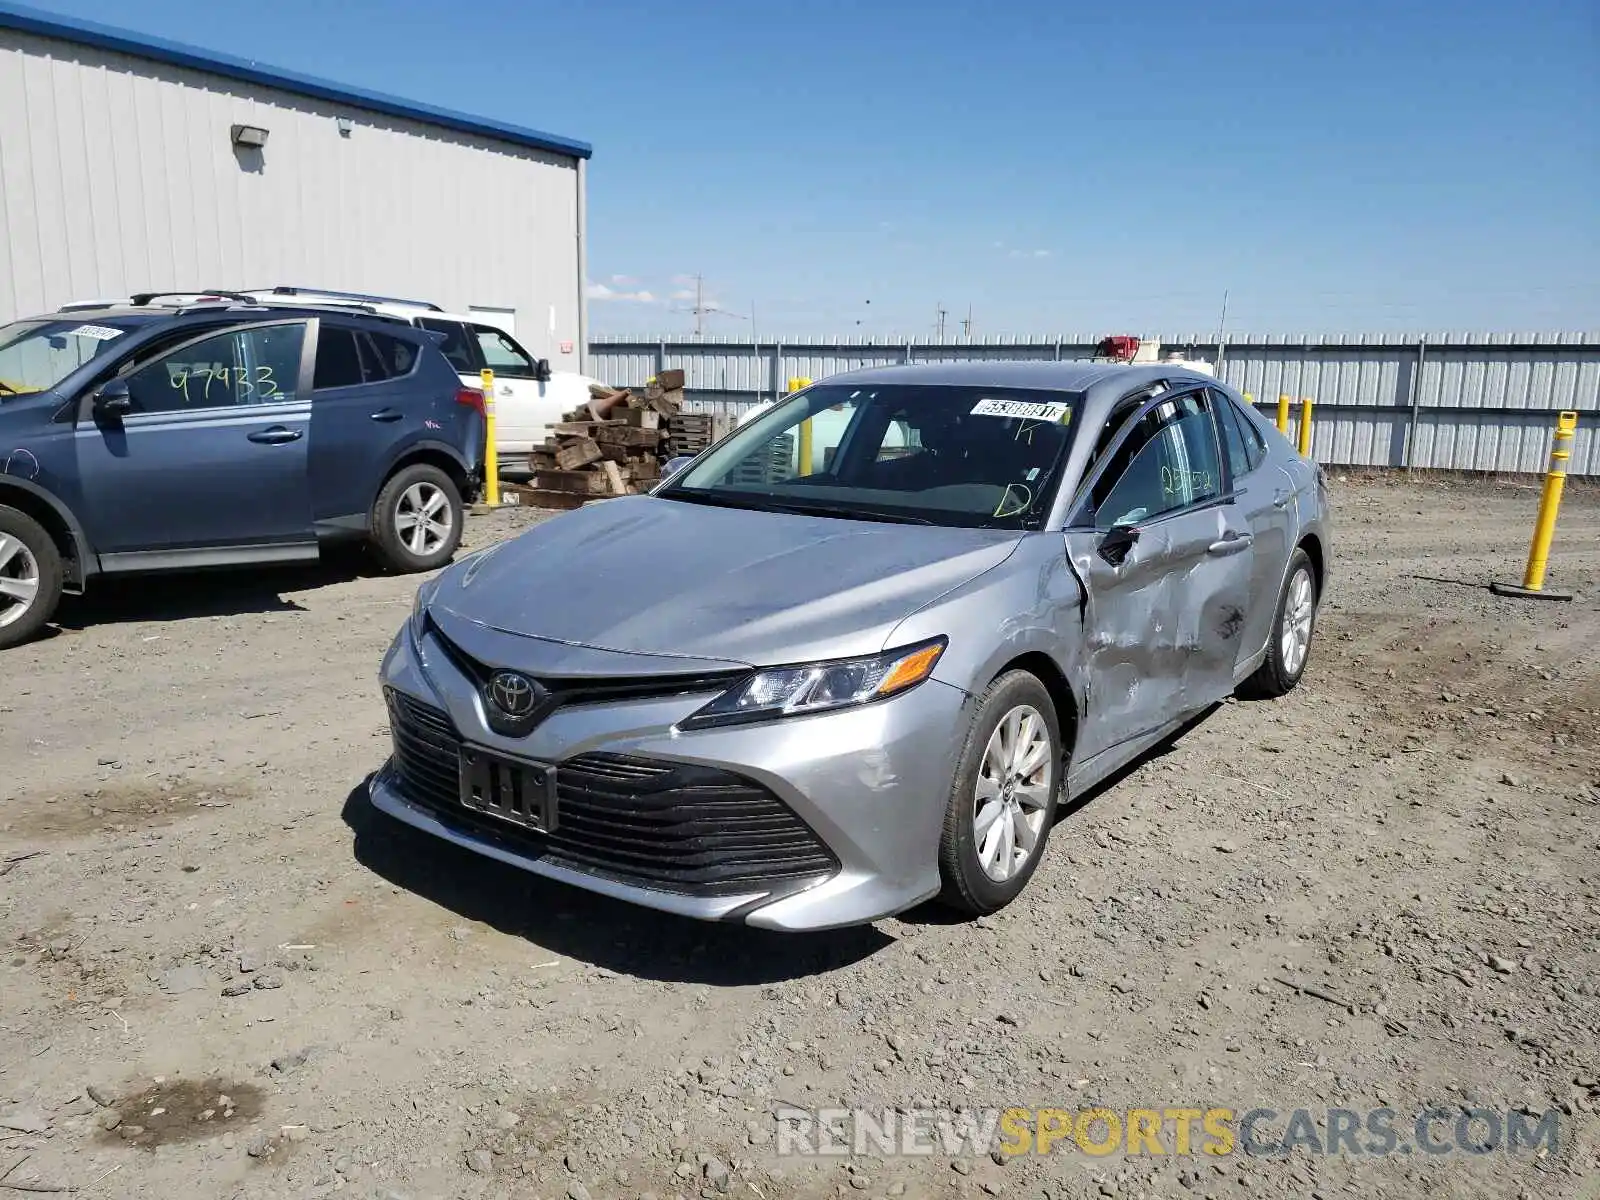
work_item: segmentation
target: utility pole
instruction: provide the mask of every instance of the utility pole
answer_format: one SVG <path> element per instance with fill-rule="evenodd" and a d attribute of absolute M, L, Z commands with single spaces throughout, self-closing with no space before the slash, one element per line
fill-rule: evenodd
<path fill-rule="evenodd" d="M 936 302 L 936 317 L 935 330 L 936 340 L 943 342 L 945 335 L 945 324 L 947 315 L 947 311 L 942 304 L 942 302 Z"/>
<path fill-rule="evenodd" d="M 973 324 L 972 307 L 969 303 L 969 308 L 966 318 L 961 322 L 962 328 L 962 334 L 964 338 L 970 338 Z"/>

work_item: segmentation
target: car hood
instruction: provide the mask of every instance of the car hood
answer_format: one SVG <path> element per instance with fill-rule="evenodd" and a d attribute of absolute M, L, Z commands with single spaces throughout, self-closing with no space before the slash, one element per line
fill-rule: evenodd
<path fill-rule="evenodd" d="M 444 573 L 430 606 L 487 629 L 603 650 L 762 666 L 875 653 L 904 617 L 1007 559 L 1019 540 L 1017 532 L 879 523 L 723 508 L 638 496 L 596 503 L 553 519 Z"/>

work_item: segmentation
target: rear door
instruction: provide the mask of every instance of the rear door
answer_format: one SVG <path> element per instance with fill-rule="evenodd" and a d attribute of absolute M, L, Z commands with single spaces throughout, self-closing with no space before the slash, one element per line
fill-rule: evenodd
<path fill-rule="evenodd" d="M 1232 498 L 1206 388 L 1167 394 L 1145 405 L 1106 450 L 1079 501 L 1065 534 L 1068 553 L 1086 589 L 1083 656 L 1088 670 L 1087 698 L 1075 759 L 1078 763 L 1147 735 L 1228 695 L 1234 687 L 1234 666 L 1249 593 L 1251 533 Z"/>
<path fill-rule="evenodd" d="M 418 404 L 411 380 L 417 369 L 421 349 L 411 340 L 326 317 L 318 320 L 312 379 L 310 473 L 313 516 L 323 532 L 364 532 L 368 526 L 371 506 L 400 445 L 419 436 L 434 415 L 430 407 Z"/>
<path fill-rule="evenodd" d="M 495 395 L 496 442 L 499 453 L 525 453 L 544 441 L 550 426 L 560 421 L 563 407 L 555 389 L 538 379 L 535 360 L 510 334 L 491 325 L 476 324 L 470 327 L 486 366 L 495 372 Z"/>
<path fill-rule="evenodd" d="M 1264 439 L 1231 398 L 1218 389 L 1211 389 L 1213 407 L 1221 432 L 1233 485 L 1233 495 L 1253 538 L 1248 555 L 1250 566 L 1250 592 L 1245 623 L 1239 645 L 1236 666 L 1242 669 L 1264 648 L 1272 627 L 1290 549 L 1292 487 L 1288 474 L 1269 460 Z"/>
<path fill-rule="evenodd" d="M 291 320 L 208 333 L 163 351 L 125 376 L 133 410 L 119 418 L 97 418 L 85 403 L 74 430 L 74 449 L 84 502 L 83 524 L 108 571 L 317 557 L 310 508 L 307 459 L 310 404 L 307 321 Z"/>

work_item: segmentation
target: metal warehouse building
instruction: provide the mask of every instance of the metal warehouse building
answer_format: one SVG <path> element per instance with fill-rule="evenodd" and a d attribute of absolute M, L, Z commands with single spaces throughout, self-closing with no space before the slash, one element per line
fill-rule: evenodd
<path fill-rule="evenodd" d="M 0 323 L 67 303 L 139 292 L 298 285 L 423 299 L 501 326 L 558 369 L 580 370 L 586 347 L 584 228 L 587 144 L 273 69 L 250 62 L 0 2 Z"/>

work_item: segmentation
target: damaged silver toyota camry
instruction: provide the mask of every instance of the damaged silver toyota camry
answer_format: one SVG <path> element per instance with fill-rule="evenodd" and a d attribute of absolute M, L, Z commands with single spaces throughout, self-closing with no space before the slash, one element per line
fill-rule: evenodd
<path fill-rule="evenodd" d="M 752 419 L 645 495 L 594 503 L 457 563 L 425 586 L 381 667 L 394 753 L 370 785 L 375 807 L 428 833 L 531 872 L 673 913 L 788 931 L 868 922 L 937 896 L 971 914 L 1012 902 L 1040 862 L 1059 805 L 1095 784 L 1237 689 L 1270 698 L 1294 688 L 1305 669 L 1330 555 L 1324 476 L 1252 408 L 1210 377 L 1178 367 L 1072 363 L 969 363 L 885 368 L 834 377 Z"/>

